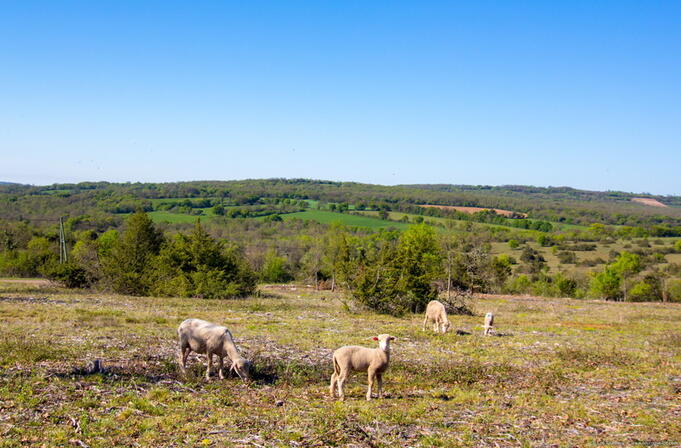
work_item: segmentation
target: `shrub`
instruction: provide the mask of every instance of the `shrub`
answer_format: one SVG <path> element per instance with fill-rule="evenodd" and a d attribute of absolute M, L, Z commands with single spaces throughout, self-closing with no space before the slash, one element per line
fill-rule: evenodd
<path fill-rule="evenodd" d="M 681 279 L 671 279 L 667 284 L 667 296 L 669 301 L 674 302 L 681 302 Z"/>
<path fill-rule="evenodd" d="M 554 281 L 557 289 L 560 295 L 564 297 L 574 297 L 577 289 L 578 285 L 577 281 L 571 278 L 569 278 L 560 273 L 555 275 Z"/>
<path fill-rule="evenodd" d="M 254 293 L 256 285 L 255 275 L 238 249 L 234 247 L 226 249 L 221 242 L 215 240 L 197 223 L 193 231 L 189 235 L 179 234 L 169 241 L 165 243 L 154 263 L 152 293 L 164 296 L 198 297 L 207 298 L 228 298 L 245 296 Z"/>
<path fill-rule="evenodd" d="M 628 301 L 636 301 L 640 302 L 645 301 L 655 301 L 659 300 L 655 293 L 655 288 L 649 283 L 642 281 L 637 283 L 629 290 L 628 295 Z"/>
<path fill-rule="evenodd" d="M 277 255 L 276 251 L 272 249 L 267 252 L 263 266 L 260 273 L 262 281 L 274 283 L 283 283 L 291 281 L 293 278 L 287 265 L 287 258 Z"/>
<path fill-rule="evenodd" d="M 163 234 L 155 226 L 147 214 L 141 210 L 128 217 L 126 229 L 120 238 L 115 241 L 106 255 L 102 257 L 102 266 L 107 285 L 116 292 L 125 294 L 140 295 L 147 295 L 151 287 L 149 276 L 152 269 L 152 260 L 158 253 L 163 241 Z"/>
<path fill-rule="evenodd" d="M 574 252 L 568 251 L 560 251 L 562 252 L 558 252 L 557 257 L 560 263 L 563 264 L 576 264 L 577 260 L 576 254 Z"/>
<path fill-rule="evenodd" d="M 532 283 L 527 275 L 521 274 L 510 281 L 505 288 L 507 292 L 512 293 L 521 294 L 529 292 Z"/>
<path fill-rule="evenodd" d="M 339 267 L 344 281 L 351 290 L 353 299 L 360 305 L 381 313 L 400 315 L 407 311 L 418 312 L 422 311 L 428 302 L 437 296 L 437 288 L 433 285 L 440 272 L 442 260 L 435 231 L 432 227 L 422 224 L 414 226 L 399 236 L 396 232 L 385 232 L 367 236 L 359 240 L 351 250 L 346 241 L 342 246 Z"/>
<path fill-rule="evenodd" d="M 607 300 L 616 300 L 621 297 L 621 291 L 620 287 L 621 281 L 621 276 L 613 269 L 607 266 L 602 272 L 592 273 L 589 292 L 590 296 L 597 298 L 604 298 Z"/>
<path fill-rule="evenodd" d="M 61 264 L 55 263 L 46 265 L 42 269 L 45 276 L 50 279 L 59 283 L 68 288 L 82 288 L 90 286 L 91 282 L 91 278 L 86 270 L 75 263 L 74 262 Z"/>

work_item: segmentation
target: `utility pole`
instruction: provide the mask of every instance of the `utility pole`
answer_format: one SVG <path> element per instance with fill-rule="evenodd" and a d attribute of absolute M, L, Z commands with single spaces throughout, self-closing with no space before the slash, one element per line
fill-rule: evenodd
<path fill-rule="evenodd" d="M 60 250 L 60 264 L 68 263 L 68 255 L 65 237 L 65 234 L 63 221 L 63 217 L 59 217 L 59 228 Z"/>

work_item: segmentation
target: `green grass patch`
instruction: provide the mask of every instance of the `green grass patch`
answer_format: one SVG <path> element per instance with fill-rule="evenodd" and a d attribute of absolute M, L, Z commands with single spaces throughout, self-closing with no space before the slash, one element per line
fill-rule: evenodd
<path fill-rule="evenodd" d="M 393 222 L 367 216 L 362 216 L 319 210 L 306 210 L 308 211 L 285 214 L 281 215 L 284 220 L 290 220 L 295 218 L 305 220 L 311 220 L 326 224 L 339 223 L 346 226 L 371 228 L 369 229 L 394 228 L 401 230 L 406 230 L 409 226 L 409 224 L 397 222 Z"/>

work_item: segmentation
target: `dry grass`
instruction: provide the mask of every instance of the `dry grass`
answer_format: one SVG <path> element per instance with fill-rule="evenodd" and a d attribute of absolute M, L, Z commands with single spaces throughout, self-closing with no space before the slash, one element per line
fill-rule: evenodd
<path fill-rule="evenodd" d="M 147 298 L 37 290 L 35 284 L 6 291 L 0 283 L 0 433 L 0 446 L 77 446 L 79 441 L 91 447 L 126 446 L 513 446 L 677 446 L 681 441 L 681 309 L 680 305 L 611 303 L 562 299 L 486 298 L 476 301 L 477 316 L 452 316 L 453 327 L 472 334 L 438 336 L 420 331 L 421 316 L 409 316 L 402 319 L 365 313 L 348 314 L 333 294 L 300 288 L 268 286 L 266 297 L 235 301 Z M 223 323 L 231 328 L 240 347 L 255 364 L 255 381 L 247 385 L 233 377 L 207 383 L 202 380 L 203 361 L 193 356 L 187 377 L 180 376 L 175 363 L 175 328 L 184 318 L 192 316 Z M 381 331 L 397 335 L 391 367 L 385 378 L 386 400 L 364 402 L 366 380 L 355 375 L 347 387 L 348 402 L 340 403 L 327 398 L 331 351 L 344 343 L 374 345 L 368 338 Z M 495 311 L 499 337 L 481 337 L 482 314 L 489 310 Z M 102 358 L 106 372 L 87 376 L 83 367 L 93 358 Z"/>

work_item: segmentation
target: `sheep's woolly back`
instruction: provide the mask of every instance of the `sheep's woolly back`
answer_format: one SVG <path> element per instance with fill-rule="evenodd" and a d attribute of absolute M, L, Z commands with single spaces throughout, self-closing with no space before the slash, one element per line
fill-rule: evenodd
<path fill-rule="evenodd" d="M 384 334 L 378 336 L 379 348 L 369 348 L 361 346 L 345 346 L 338 349 L 333 353 L 334 366 L 338 366 L 340 370 L 349 369 L 356 371 L 361 371 L 366 370 L 371 366 L 378 369 L 384 369 L 388 367 L 390 356 L 390 341 L 394 339 L 391 335 Z"/>
<path fill-rule="evenodd" d="M 230 331 L 226 327 L 218 325 L 199 319 L 187 319 L 181 323 L 178 329 L 178 335 L 181 349 L 183 350 L 188 347 L 193 351 L 201 354 L 205 354 L 209 353 L 214 354 L 221 358 L 228 357 L 232 362 L 232 368 L 238 368 L 240 376 L 245 375 L 248 367 L 248 361 L 239 354 Z"/>
<path fill-rule="evenodd" d="M 440 322 L 444 323 L 448 321 L 447 313 L 444 304 L 436 300 L 433 300 L 428 303 L 426 310 L 426 315 L 429 320 L 436 322 Z"/>

